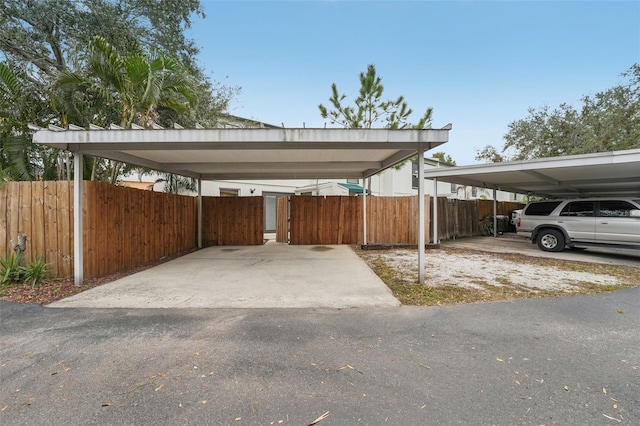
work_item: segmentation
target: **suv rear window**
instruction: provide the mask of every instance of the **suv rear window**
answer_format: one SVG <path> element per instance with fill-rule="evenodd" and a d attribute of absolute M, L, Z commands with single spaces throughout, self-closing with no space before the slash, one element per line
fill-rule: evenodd
<path fill-rule="evenodd" d="M 637 208 L 634 205 L 628 202 L 624 201 L 600 201 L 599 205 L 599 209 L 598 216 L 603 217 L 628 217 L 631 215 L 630 211 Z"/>
<path fill-rule="evenodd" d="M 535 202 L 530 204 L 525 208 L 524 214 L 529 215 L 546 216 L 550 215 L 553 210 L 562 202 L 560 201 L 544 201 L 542 202 Z"/>

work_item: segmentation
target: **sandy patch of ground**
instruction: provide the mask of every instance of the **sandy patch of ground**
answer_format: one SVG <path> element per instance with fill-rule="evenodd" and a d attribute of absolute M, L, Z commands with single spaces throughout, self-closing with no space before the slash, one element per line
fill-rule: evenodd
<path fill-rule="evenodd" d="M 524 289 L 571 292 L 579 288 L 581 282 L 599 285 L 616 285 L 621 284 L 617 278 L 610 275 L 560 269 L 554 266 L 547 266 L 536 263 L 518 262 L 504 259 L 485 252 L 438 250 L 429 250 L 426 256 L 426 285 L 431 286 L 451 285 L 480 290 L 486 289 L 486 285 L 499 287 L 508 286 Z M 391 252 L 378 253 L 381 259 L 392 268 L 402 271 L 402 280 L 407 283 L 415 283 L 417 279 L 417 251 L 399 249 Z"/>

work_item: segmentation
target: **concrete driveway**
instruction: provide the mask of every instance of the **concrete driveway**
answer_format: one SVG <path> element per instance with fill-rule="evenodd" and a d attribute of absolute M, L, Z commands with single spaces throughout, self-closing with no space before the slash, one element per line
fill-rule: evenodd
<path fill-rule="evenodd" d="M 263 246 L 217 246 L 204 249 L 48 305 L 57 308 L 71 307 L 96 308 L 338 308 L 361 307 L 388 307 L 401 305 L 388 288 L 348 246 L 291 246 L 270 241 Z"/>

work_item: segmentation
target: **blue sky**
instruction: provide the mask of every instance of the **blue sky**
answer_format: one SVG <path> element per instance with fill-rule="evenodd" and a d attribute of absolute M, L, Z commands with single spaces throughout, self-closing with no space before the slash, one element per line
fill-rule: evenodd
<path fill-rule="evenodd" d="M 214 80 L 233 86 L 241 86 L 243 90 L 230 106 L 230 113 L 268 123 L 293 127 L 323 127 L 325 123 L 316 107 L 320 103 L 327 105 L 332 82 L 352 102 L 359 88 L 358 74 L 374 63 L 385 88 L 384 97 L 391 99 L 403 94 L 413 111 L 413 122 L 417 121 L 427 107 L 434 107 L 434 129 L 453 123 L 449 142 L 436 149 L 451 155 L 458 165 L 475 164 L 476 150 L 488 144 L 501 147 L 510 122 L 527 117 L 528 108 L 556 107 L 563 103 L 579 105 L 581 97 L 608 89 L 622 82 L 621 74 L 640 60 L 640 1 L 571 1 L 567 2 L 477 1 L 229 1 L 203 0 L 206 19 L 197 18 L 188 33 L 202 50 L 198 60 Z"/>

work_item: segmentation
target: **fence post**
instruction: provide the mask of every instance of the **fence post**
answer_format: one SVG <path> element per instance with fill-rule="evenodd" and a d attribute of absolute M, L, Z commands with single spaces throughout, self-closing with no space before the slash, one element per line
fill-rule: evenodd
<path fill-rule="evenodd" d="M 366 203 L 367 195 L 367 191 L 365 182 L 366 178 L 363 178 L 363 245 L 367 245 L 367 201 Z"/>
<path fill-rule="evenodd" d="M 197 245 L 200 250 L 203 246 L 202 237 L 203 232 L 202 209 L 202 181 L 199 177 L 198 181 L 198 185 L 197 208 Z"/>
<path fill-rule="evenodd" d="M 418 211 L 418 255 L 419 283 L 424 285 L 425 279 L 425 231 L 424 218 L 425 214 L 424 185 L 424 175 L 425 171 L 424 160 L 424 151 L 422 143 L 418 143 L 418 150 Z"/>
<path fill-rule="evenodd" d="M 437 179 L 433 179 L 434 190 L 433 201 L 433 211 L 432 215 L 433 227 L 433 244 L 439 244 L 438 237 L 439 239 L 438 232 L 438 196 L 437 183 Z"/>
<path fill-rule="evenodd" d="M 497 198 L 496 200 L 497 195 L 497 191 L 494 187 L 493 192 L 493 236 L 497 238 Z"/>

